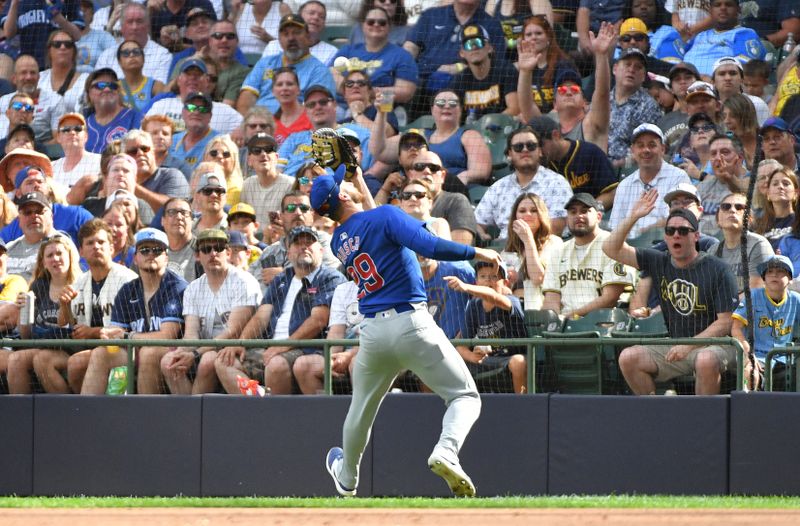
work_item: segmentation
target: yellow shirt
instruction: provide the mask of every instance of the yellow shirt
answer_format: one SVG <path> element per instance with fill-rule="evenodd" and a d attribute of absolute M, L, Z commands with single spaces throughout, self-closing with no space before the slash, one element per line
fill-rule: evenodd
<path fill-rule="evenodd" d="M 779 116 L 783 107 L 789 98 L 794 95 L 800 93 L 800 78 L 798 75 L 798 69 L 797 65 L 793 65 L 787 72 L 779 84 L 776 92 L 774 96 L 778 98 L 778 102 L 774 114 L 775 116 Z"/>
<path fill-rule="evenodd" d="M 27 292 L 29 289 L 28 285 L 24 278 L 18 275 L 10 274 L 0 278 L 0 302 L 7 302 L 12 303 L 16 302 L 17 297 L 20 292 Z"/>

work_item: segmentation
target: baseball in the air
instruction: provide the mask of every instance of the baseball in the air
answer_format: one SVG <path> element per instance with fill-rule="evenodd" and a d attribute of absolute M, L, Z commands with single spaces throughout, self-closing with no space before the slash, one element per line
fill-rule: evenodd
<path fill-rule="evenodd" d="M 348 69 L 349 65 L 349 59 L 346 57 L 342 56 L 335 58 L 334 64 L 333 64 L 336 69 L 340 71 L 344 71 Z"/>

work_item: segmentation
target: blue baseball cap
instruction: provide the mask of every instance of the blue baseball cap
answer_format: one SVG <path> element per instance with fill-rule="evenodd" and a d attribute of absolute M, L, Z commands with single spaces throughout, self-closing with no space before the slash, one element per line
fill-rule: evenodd
<path fill-rule="evenodd" d="M 137 232 L 135 236 L 135 244 L 137 247 L 144 242 L 153 242 L 161 244 L 165 247 L 169 247 L 169 242 L 167 236 L 163 231 L 153 228 L 147 227 L 149 228 L 144 228 Z"/>
<path fill-rule="evenodd" d="M 765 120 L 759 131 L 763 134 L 768 128 L 773 128 L 778 130 L 782 132 L 789 132 L 789 127 L 785 120 L 779 117 L 771 117 Z"/>
<path fill-rule="evenodd" d="M 315 178 L 313 182 L 310 194 L 310 200 L 312 208 L 319 214 L 323 216 L 327 216 L 338 208 L 339 204 L 338 195 L 340 191 L 339 183 L 334 177 L 326 174 Z"/>
<path fill-rule="evenodd" d="M 202 60 L 198 59 L 189 59 L 184 61 L 180 69 L 180 73 L 185 73 L 189 68 L 195 67 L 199 69 L 203 74 L 207 74 L 208 72 L 206 64 Z"/>
<path fill-rule="evenodd" d="M 306 226 L 297 226 L 290 230 L 287 236 L 289 244 L 294 243 L 299 236 L 303 235 L 307 235 L 311 237 L 316 241 L 319 241 L 319 235 L 315 230 L 310 227 Z"/>
<path fill-rule="evenodd" d="M 771 268 L 779 268 L 785 270 L 791 278 L 794 274 L 792 261 L 786 256 L 780 255 L 772 255 L 770 258 L 758 265 L 758 271 L 763 280 L 767 271 Z"/>
<path fill-rule="evenodd" d="M 229 245 L 233 247 L 236 246 L 244 247 L 248 247 L 249 245 L 243 233 L 236 231 L 232 230 L 228 232 L 229 241 Z"/>

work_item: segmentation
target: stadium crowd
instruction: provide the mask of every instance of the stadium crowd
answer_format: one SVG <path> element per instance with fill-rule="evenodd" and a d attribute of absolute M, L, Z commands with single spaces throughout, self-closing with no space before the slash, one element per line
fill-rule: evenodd
<path fill-rule="evenodd" d="M 800 296 L 800 228 L 797 136 L 800 131 L 800 10 L 777 0 L 686 2 L 654 0 L 315 0 L 149 0 L 145 3 L 96 0 L 5 0 L 0 18 L 0 202 L 0 331 L 5 339 L 175 339 L 175 347 L 136 347 L 138 393 L 245 393 L 262 383 L 274 394 L 320 392 L 325 369 L 321 350 L 281 345 L 258 349 L 181 346 L 181 339 L 254 339 L 287 340 L 356 338 L 359 330 L 358 289 L 330 248 L 334 222 L 311 207 L 311 186 L 327 170 L 314 163 L 311 133 L 331 127 L 347 140 L 362 167 L 346 191 L 365 207 L 397 206 L 439 237 L 502 249 L 503 267 L 419 259 L 431 313 L 449 338 L 525 338 L 527 311 L 553 310 L 563 320 L 582 318 L 599 309 L 623 308 L 636 320 L 662 315 L 670 337 L 735 336 L 749 349 L 747 333 L 754 330 L 756 362 L 738 365 L 752 370 L 758 389 L 767 351 L 791 342 Z M 10 393 L 121 393 L 126 355 L 115 346 L 0 350 L 2 389 Z M 635 346 L 623 349 L 617 362 L 629 393 L 648 395 L 673 378 L 694 374 L 696 394 L 719 394 L 726 373 L 738 366 L 732 346 Z M 458 350 L 484 391 L 525 392 L 527 367 L 523 346 L 460 346 Z M 345 392 L 357 347 L 333 347 L 332 368 L 338 391 Z M 755 318 L 748 318 L 742 298 L 746 287 L 753 291 Z M 742 265 L 741 239 L 746 238 L 748 266 Z M 405 378 L 404 386 L 425 389 L 416 378 Z"/>

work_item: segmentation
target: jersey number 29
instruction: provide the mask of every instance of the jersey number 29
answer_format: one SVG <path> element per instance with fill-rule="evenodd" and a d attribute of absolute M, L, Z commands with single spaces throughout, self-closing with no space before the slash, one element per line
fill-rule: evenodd
<path fill-rule="evenodd" d="M 347 272 L 354 280 L 357 286 L 361 289 L 363 283 L 363 288 L 358 295 L 359 299 L 368 293 L 374 292 L 381 288 L 384 284 L 384 280 L 379 274 L 375 264 L 369 254 L 365 253 L 359 253 L 353 260 L 353 264 L 347 267 Z"/>

